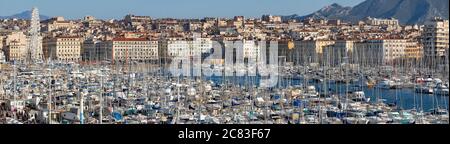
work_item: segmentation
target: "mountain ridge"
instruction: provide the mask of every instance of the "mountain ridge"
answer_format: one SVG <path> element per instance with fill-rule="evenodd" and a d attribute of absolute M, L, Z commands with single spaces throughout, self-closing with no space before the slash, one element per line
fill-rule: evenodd
<path fill-rule="evenodd" d="M 29 10 L 27 10 L 22 12 L 9 16 L 0 16 L 0 19 L 14 19 L 12 18 L 23 19 L 30 20 L 31 18 L 31 13 L 33 13 Z M 50 18 L 49 16 L 43 15 L 39 15 L 40 19 L 41 20 L 45 20 Z"/>
<path fill-rule="evenodd" d="M 326 6 L 319 10 L 310 14 L 302 16 L 296 15 L 282 16 L 283 20 L 293 19 L 302 20 L 307 18 L 324 19 L 340 19 L 346 21 L 352 22 L 356 22 L 363 19 L 367 17 L 384 18 L 394 18 L 398 19 L 401 24 L 423 24 L 427 20 L 433 17 L 441 17 L 448 20 L 448 10 L 449 0 L 366 0 L 357 5 L 353 7 L 344 7 L 336 3 Z"/>

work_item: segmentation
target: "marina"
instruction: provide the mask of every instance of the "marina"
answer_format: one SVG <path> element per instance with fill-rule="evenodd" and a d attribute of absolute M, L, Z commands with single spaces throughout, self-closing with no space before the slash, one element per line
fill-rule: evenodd
<path fill-rule="evenodd" d="M 217 76 L 203 77 L 173 76 L 164 70 L 163 66 L 140 63 L 128 65 L 111 64 L 83 65 L 72 63 L 43 63 L 39 65 L 11 65 L 2 69 L 1 76 L 1 123 L 16 124 L 171 124 L 432 124 L 448 124 L 448 81 L 437 78 L 423 78 L 418 75 L 413 77 L 389 78 L 373 74 L 368 77 L 362 76 L 356 76 L 342 80 L 336 75 L 324 74 L 322 70 L 290 66 L 279 67 L 280 75 L 276 86 L 269 88 L 259 86 L 262 76 Z M 383 73 L 382 69 L 359 70 L 366 76 L 370 73 Z M 375 85 L 369 84 L 368 79 L 375 81 Z M 389 84 L 395 82 L 395 87 Z"/>
<path fill-rule="evenodd" d="M 92 15 L 43 17 L 37 7 L 20 14 L 28 17 L 0 17 L 0 124 L 449 124 L 449 73 L 448 18 L 438 13 L 443 10 L 428 10 L 424 12 L 407 7 L 434 6 L 438 4 L 412 2 L 405 4 L 401 1 L 391 10 L 375 15 L 368 14 L 350 15 L 362 11 L 379 12 L 370 9 L 377 3 L 366 5 L 378 0 L 360 2 L 361 7 L 343 7 L 336 3 L 326 6 L 312 14 L 303 16 L 295 14 L 290 16 L 266 14 L 257 17 L 240 15 L 223 17 L 198 17 L 190 15 L 185 18 L 176 18 L 128 14 L 118 20 L 116 15 L 96 18 Z M 102 6 L 111 9 L 107 2 L 101 2 L 94 10 Z M 393 7 L 385 1 L 380 1 L 380 7 Z M 183 138 L 195 136 L 186 129 Z M 180 10 L 171 4 L 167 10 Z M 73 14 L 84 14 L 75 9 Z M 405 12 L 412 14 L 397 17 Z M 141 1 L 149 6 L 154 3 Z M 95 6 L 88 3 L 82 7 Z M 200 133 L 205 137 L 209 133 Z M 43 6 L 45 11 L 50 6 Z M 337 13 L 343 16 L 332 16 Z M 254 10 L 250 7 L 245 10 Z"/>

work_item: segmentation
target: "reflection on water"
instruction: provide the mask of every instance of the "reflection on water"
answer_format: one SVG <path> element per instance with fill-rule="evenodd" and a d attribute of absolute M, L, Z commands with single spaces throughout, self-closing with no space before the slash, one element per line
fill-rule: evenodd
<path fill-rule="evenodd" d="M 414 109 L 419 110 L 428 111 L 435 108 L 441 107 L 449 109 L 449 96 L 440 96 L 431 94 L 427 94 L 417 93 L 411 88 L 395 89 L 384 89 L 363 87 L 366 97 L 371 98 L 371 102 L 375 102 L 379 100 L 382 100 L 389 104 L 396 104 L 399 108 L 404 109 Z M 237 86 L 245 87 L 251 85 L 255 85 L 259 86 L 259 83 L 262 77 L 222 77 L 215 76 L 211 77 L 204 77 L 203 79 L 212 81 L 217 84 L 225 83 L 229 83 L 233 84 Z M 346 84 L 327 83 L 326 86 L 328 90 L 328 93 L 341 94 L 341 95 L 345 94 L 347 88 Z M 303 85 L 306 83 L 301 79 L 284 79 L 280 78 L 277 85 L 278 87 L 283 88 L 287 86 L 299 85 Z M 307 85 L 314 85 L 319 91 L 323 91 L 324 83 L 308 82 Z M 351 84 L 348 85 L 351 87 Z"/>

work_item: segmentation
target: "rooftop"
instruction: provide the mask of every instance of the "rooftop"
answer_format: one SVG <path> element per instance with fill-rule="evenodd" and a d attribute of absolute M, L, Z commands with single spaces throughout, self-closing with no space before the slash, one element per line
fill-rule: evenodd
<path fill-rule="evenodd" d="M 111 41 L 150 41 L 146 38 L 131 38 L 117 37 L 119 38 L 115 38 Z"/>

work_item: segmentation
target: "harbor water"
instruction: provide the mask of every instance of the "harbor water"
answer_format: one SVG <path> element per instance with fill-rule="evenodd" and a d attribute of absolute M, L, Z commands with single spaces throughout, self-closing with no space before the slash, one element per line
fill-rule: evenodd
<path fill-rule="evenodd" d="M 378 101 L 382 101 L 388 104 L 395 105 L 400 109 L 409 109 L 422 110 L 428 112 L 433 109 L 438 108 L 442 108 L 449 109 L 449 97 L 445 96 L 432 94 L 416 93 L 413 88 L 392 89 L 370 88 L 366 86 L 361 88 L 369 99 L 370 97 L 370 102 L 374 103 Z M 244 76 L 240 77 L 228 77 L 213 76 L 209 77 L 204 77 L 203 80 L 210 80 L 217 84 L 224 83 L 230 83 L 238 85 L 242 87 L 248 86 L 249 84 L 253 84 L 257 86 L 260 84 L 261 78 L 260 76 L 248 77 Z M 347 87 L 351 87 L 352 83 L 348 85 L 344 83 L 326 83 L 326 87 L 328 87 L 328 93 L 331 94 L 332 93 L 344 95 L 347 90 Z M 304 80 L 300 79 L 279 79 L 277 87 L 284 88 L 290 86 L 301 85 L 305 84 Z M 308 81 L 308 85 L 313 85 L 317 88 L 319 92 L 323 92 L 324 84 L 320 82 L 316 82 Z"/>

